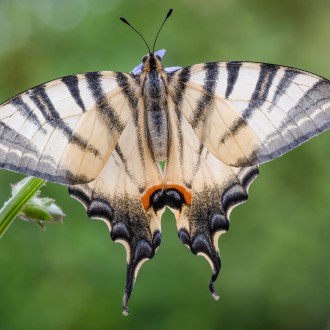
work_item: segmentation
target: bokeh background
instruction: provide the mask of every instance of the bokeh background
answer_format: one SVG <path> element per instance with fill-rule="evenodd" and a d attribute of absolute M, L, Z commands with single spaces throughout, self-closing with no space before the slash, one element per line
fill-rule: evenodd
<path fill-rule="evenodd" d="M 122 246 L 111 241 L 105 225 L 101 222 L 88 219 L 82 206 L 68 196 L 65 187 L 48 183 L 42 194 L 55 198 L 67 215 L 63 225 L 49 225 L 44 233 L 34 225 L 16 220 L 0 243 L 0 330 L 40 329 L 159 329 L 330 329 L 330 133 L 326 133 L 285 156 L 261 167 L 261 175 L 251 187 L 249 202 L 235 209 L 231 216 L 231 230 L 219 240 L 224 265 L 215 287 L 221 295 L 220 301 L 214 302 L 207 288 L 211 272 L 206 261 L 191 254 L 178 240 L 173 216 L 167 212 L 162 220 L 163 240 L 155 258 L 143 265 L 130 304 L 131 314 L 127 319 L 121 315 L 121 303 L 125 278 L 125 254 Z M 19 92 L 46 81 L 73 73 L 101 70 L 130 71 L 146 52 L 146 47 L 135 33 L 119 21 L 118 16 L 126 16 L 151 43 L 162 19 L 171 6 L 175 12 L 161 33 L 157 48 L 167 48 L 164 65 L 175 66 L 218 60 L 248 60 L 282 64 L 302 68 L 330 78 L 330 0 L 178 0 L 174 2 L 143 0 L 0 0 L 0 97 L 3 101 Z M 2 203 L 9 197 L 10 183 L 18 181 L 22 176 L 5 171 L 0 171 L 0 198 Z"/>

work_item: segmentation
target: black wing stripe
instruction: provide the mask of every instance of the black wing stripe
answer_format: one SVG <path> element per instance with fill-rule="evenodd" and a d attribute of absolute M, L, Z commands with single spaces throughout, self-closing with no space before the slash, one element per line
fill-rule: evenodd
<path fill-rule="evenodd" d="M 67 76 L 62 78 L 61 80 L 67 87 L 72 97 L 77 105 L 81 108 L 82 112 L 85 112 L 86 110 L 85 106 L 82 100 L 80 93 L 79 85 L 78 84 L 79 80 L 77 76 L 75 75 L 70 75 L 72 76 Z"/>
<path fill-rule="evenodd" d="M 175 92 L 172 96 L 172 98 L 175 108 L 175 113 L 177 117 L 177 125 L 176 129 L 178 137 L 179 142 L 177 147 L 179 151 L 179 163 L 182 168 L 184 163 L 183 159 L 184 155 L 183 147 L 183 143 L 182 124 L 181 126 L 182 118 L 182 114 L 180 108 L 182 103 L 186 88 L 190 78 L 191 72 L 191 68 L 189 67 L 185 67 L 185 68 L 181 70 L 178 76 L 178 80 L 175 86 Z"/>
<path fill-rule="evenodd" d="M 46 90 L 46 85 L 40 85 L 36 87 L 35 87 L 31 90 L 26 93 L 32 98 L 32 99 L 38 107 L 42 113 L 45 119 L 49 121 L 55 120 L 57 124 L 53 123 L 56 125 L 61 124 L 59 125 L 63 126 L 64 131 L 68 132 L 71 136 L 71 132 L 70 132 L 66 129 L 64 124 L 59 114 L 55 108 L 54 105 L 51 100 L 48 96 Z"/>
<path fill-rule="evenodd" d="M 262 106 L 266 102 L 269 91 L 277 72 L 280 67 L 276 65 L 268 64 L 260 64 L 260 70 L 258 80 L 248 106 L 242 113 L 243 118 L 247 119 L 251 117 L 254 111 Z"/>
<path fill-rule="evenodd" d="M 241 117 L 238 117 L 237 120 L 235 120 L 229 128 L 229 132 L 226 132 L 221 135 L 218 142 L 218 145 L 220 145 L 224 143 L 230 138 L 231 138 L 239 133 L 240 130 L 245 128 L 247 125 L 246 121 Z"/>
<path fill-rule="evenodd" d="M 234 88 L 238 78 L 240 69 L 242 65 L 242 63 L 241 62 L 233 61 L 231 62 L 227 62 L 226 66 L 227 74 L 227 85 L 225 95 L 226 98 L 229 98 Z"/>
<path fill-rule="evenodd" d="M 197 173 L 200 167 L 201 163 L 201 159 L 203 151 L 206 150 L 203 144 L 201 143 L 200 142 L 198 150 L 196 163 L 194 165 L 194 176 Z"/>
<path fill-rule="evenodd" d="M 219 65 L 217 62 L 205 63 L 204 68 L 205 72 L 205 76 L 202 95 L 200 97 L 197 101 L 196 107 L 193 111 L 192 115 L 192 119 L 190 121 L 191 126 L 195 129 L 199 126 L 199 124 L 205 120 L 207 110 L 209 109 L 212 104 L 214 97 L 218 79 L 219 73 Z"/>
<path fill-rule="evenodd" d="M 85 74 L 86 80 L 90 91 L 97 105 L 98 110 L 107 123 L 110 130 L 115 129 L 118 133 L 122 132 L 125 126 L 119 117 L 115 110 L 111 105 L 109 100 L 108 100 L 104 91 L 101 84 L 101 80 L 102 76 L 100 72 L 91 72 Z"/>
<path fill-rule="evenodd" d="M 184 68 L 183 68 L 178 75 L 178 80 L 174 88 L 175 89 L 175 93 L 172 97 L 172 99 L 177 108 L 178 110 L 181 104 L 185 92 L 186 86 L 186 84 L 189 82 L 191 74 L 191 67 L 189 66 Z"/>
<path fill-rule="evenodd" d="M 118 84 L 121 89 L 123 94 L 128 102 L 129 103 L 133 118 L 135 126 L 138 126 L 138 113 L 137 109 L 138 105 L 138 99 L 135 95 L 133 90 L 130 88 L 130 84 L 126 75 L 120 72 L 116 72 L 116 80 Z"/>
<path fill-rule="evenodd" d="M 135 185 L 138 186 L 139 191 L 142 192 L 146 189 L 145 188 L 144 186 L 140 186 L 136 180 L 128 165 L 129 165 L 127 159 L 124 154 L 119 144 L 120 143 L 118 143 L 115 148 L 115 151 L 119 158 L 121 162 L 124 167 L 125 171 L 126 174 Z M 143 175 L 143 173 L 140 174 Z"/>
<path fill-rule="evenodd" d="M 267 110 L 271 111 L 280 99 L 287 91 L 293 82 L 294 78 L 299 74 L 299 71 L 293 69 L 287 68 L 286 68 L 283 76 L 277 86 L 275 93 L 271 102 L 271 107 Z"/>
<path fill-rule="evenodd" d="M 42 128 L 42 125 L 38 118 L 31 108 L 24 102 L 21 96 L 22 95 L 19 95 L 10 100 L 10 104 L 12 104 L 22 116 L 23 117 L 27 119 L 27 120 L 38 128 L 44 133 L 46 133 L 45 129 Z"/>

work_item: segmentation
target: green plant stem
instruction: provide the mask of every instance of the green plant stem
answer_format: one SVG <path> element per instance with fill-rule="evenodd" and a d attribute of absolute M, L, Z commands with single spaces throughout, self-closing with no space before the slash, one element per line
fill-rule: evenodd
<path fill-rule="evenodd" d="M 45 180 L 29 177 L 20 190 L 7 201 L 0 211 L 0 240 L 6 231 L 15 219 L 19 212 L 29 199 L 33 197 L 45 182 Z"/>

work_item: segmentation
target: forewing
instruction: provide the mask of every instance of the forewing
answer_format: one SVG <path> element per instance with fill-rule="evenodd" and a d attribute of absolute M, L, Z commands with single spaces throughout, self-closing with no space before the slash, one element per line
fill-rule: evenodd
<path fill-rule="evenodd" d="M 0 167 L 23 173 L 59 183 L 70 184 L 88 182 L 96 178 L 112 152 L 120 135 L 131 115 L 127 102 L 118 83 L 117 74 L 112 72 L 94 72 L 69 76 L 40 85 L 12 98 L 0 106 Z"/>
<path fill-rule="evenodd" d="M 249 166 L 263 163 L 279 156 L 299 145 L 314 136 L 329 128 L 330 124 L 330 81 L 313 74 L 296 69 L 270 64 L 242 62 L 216 62 L 196 65 L 176 71 L 170 76 L 171 86 L 170 92 L 174 96 L 179 88 L 184 88 L 185 92 L 179 111 L 183 114 L 205 147 L 217 158 L 227 165 L 236 166 Z"/>
<path fill-rule="evenodd" d="M 228 166 L 213 156 L 201 142 L 191 126 L 180 111 L 184 102 L 184 88 L 178 88 L 176 94 L 169 100 L 170 124 L 172 134 L 170 151 L 165 176 L 165 182 L 168 187 L 174 186 L 179 199 L 185 202 L 179 207 L 171 207 L 176 218 L 179 237 L 184 244 L 188 246 L 193 253 L 204 256 L 209 262 L 212 268 L 213 272 L 209 287 L 215 299 L 218 298 L 212 286 L 220 271 L 221 263 L 218 246 L 218 237 L 229 229 L 229 214 L 233 207 L 247 200 L 249 185 L 258 174 L 257 166 L 240 168 Z"/>

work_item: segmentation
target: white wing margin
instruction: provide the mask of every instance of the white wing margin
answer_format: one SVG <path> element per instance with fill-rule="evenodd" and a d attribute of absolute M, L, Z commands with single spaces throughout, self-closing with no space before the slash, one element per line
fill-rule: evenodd
<path fill-rule="evenodd" d="M 51 181 L 67 184 L 85 183 L 95 179 L 114 149 L 119 137 L 131 115 L 127 102 L 118 83 L 117 73 L 112 72 L 93 72 L 69 76 L 40 85 L 10 99 L 0 106 L 0 167 L 38 177 Z"/>
<path fill-rule="evenodd" d="M 307 72 L 292 68 L 269 64 L 242 62 L 216 62 L 196 65 L 175 71 L 170 78 L 173 82 L 171 94 L 175 95 L 175 90 L 181 87 L 185 89 L 181 110 L 201 141 L 210 152 L 224 163 L 233 166 L 248 166 L 260 164 L 280 156 L 330 127 L 330 82 L 323 78 Z"/>

